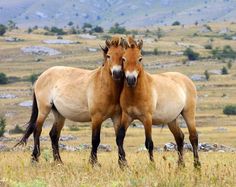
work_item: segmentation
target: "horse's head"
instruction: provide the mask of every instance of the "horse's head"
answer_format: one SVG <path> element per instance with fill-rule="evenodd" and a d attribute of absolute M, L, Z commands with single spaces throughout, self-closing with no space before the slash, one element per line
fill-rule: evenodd
<path fill-rule="evenodd" d="M 139 74 L 143 68 L 141 63 L 142 59 L 141 51 L 143 43 L 143 41 L 142 40 L 138 41 L 135 41 L 132 37 L 128 37 L 126 41 L 124 42 L 124 46 L 125 50 L 124 54 L 122 58 L 123 66 L 123 72 L 124 70 L 126 80 L 129 87 L 135 87 L 136 85 Z"/>
<path fill-rule="evenodd" d="M 113 79 L 116 80 L 121 80 L 123 76 L 122 57 L 124 53 L 124 50 L 123 45 L 124 39 L 121 37 L 114 36 L 111 40 L 106 40 L 105 44 L 106 44 L 105 48 L 102 48 L 104 53 L 104 65 L 108 66 L 108 67 Z"/>

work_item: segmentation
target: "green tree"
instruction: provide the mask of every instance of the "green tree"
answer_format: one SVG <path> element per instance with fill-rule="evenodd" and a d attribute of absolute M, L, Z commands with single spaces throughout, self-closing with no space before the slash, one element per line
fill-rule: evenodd
<path fill-rule="evenodd" d="M 102 27 L 101 26 L 97 26 L 93 28 L 93 31 L 97 33 L 103 33 L 104 31 Z"/>
<path fill-rule="evenodd" d="M 118 34 L 124 34 L 128 32 L 126 30 L 125 27 L 121 27 L 118 23 L 114 23 L 116 24 L 110 28 L 109 33 Z"/>
<path fill-rule="evenodd" d="M 29 80 L 32 84 L 32 86 L 37 79 L 38 77 L 38 75 L 33 73 L 33 74 L 30 75 Z"/>
<path fill-rule="evenodd" d="M 206 78 L 207 82 L 209 80 L 210 76 L 209 72 L 207 71 L 209 70 L 205 70 L 204 74 Z"/>
<path fill-rule="evenodd" d="M 221 74 L 224 75 L 228 74 L 228 71 L 226 67 L 224 66 L 221 70 Z"/>
<path fill-rule="evenodd" d="M 6 119 L 5 118 L 1 116 L 0 119 L 0 137 L 4 135 L 6 124 Z"/>
<path fill-rule="evenodd" d="M 189 58 L 187 59 L 194 61 L 194 60 L 198 60 L 199 58 L 199 53 L 195 52 L 190 48 L 187 48 L 184 52 L 183 54 Z"/>
<path fill-rule="evenodd" d="M 16 23 L 14 21 L 10 20 L 9 20 L 7 24 L 8 30 L 10 31 L 14 29 L 16 29 Z"/>
<path fill-rule="evenodd" d="M 0 84 L 7 84 L 8 80 L 8 79 L 5 73 L 0 73 Z"/>
<path fill-rule="evenodd" d="M 7 29 L 5 25 L 1 24 L 0 25 L 0 36 L 4 35 Z"/>
<path fill-rule="evenodd" d="M 181 24 L 179 21 L 176 21 L 172 23 L 172 26 L 177 26 Z"/>
<path fill-rule="evenodd" d="M 68 26 L 72 26 L 74 24 L 71 20 L 69 23 L 68 21 Z"/>
<path fill-rule="evenodd" d="M 224 114 L 229 115 L 236 115 L 236 105 L 228 105 L 224 107 L 223 112 Z"/>

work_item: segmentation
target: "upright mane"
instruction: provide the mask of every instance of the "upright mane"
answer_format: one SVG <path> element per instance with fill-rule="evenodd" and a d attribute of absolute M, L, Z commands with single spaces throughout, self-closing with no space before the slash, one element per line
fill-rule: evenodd
<path fill-rule="evenodd" d="M 136 41 L 132 36 L 128 36 L 127 38 L 123 43 L 123 44 L 126 49 L 129 48 L 133 48 L 137 47 L 137 48 L 141 49 L 143 44 L 143 41 L 141 40 Z"/>

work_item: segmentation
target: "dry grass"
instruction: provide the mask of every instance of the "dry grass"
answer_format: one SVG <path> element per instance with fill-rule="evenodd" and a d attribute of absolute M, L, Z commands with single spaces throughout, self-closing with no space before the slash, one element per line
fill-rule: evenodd
<path fill-rule="evenodd" d="M 102 165 L 101 169 L 97 167 L 93 168 L 88 164 L 89 152 L 85 152 L 73 153 L 63 152 L 62 155 L 65 159 L 64 165 L 58 165 L 50 161 L 46 161 L 42 158 L 40 163 L 32 165 L 27 158 L 29 153 L 15 152 L 14 154 L 10 153 L 4 153 L 0 154 L 1 174 L 1 183 L 6 185 L 15 186 L 110 186 L 193 186 L 234 186 L 236 183 L 236 173 L 235 169 L 236 165 L 234 161 L 235 154 L 229 153 L 204 153 L 200 154 L 202 162 L 202 166 L 201 170 L 194 169 L 192 163 L 192 153 L 185 153 L 186 168 L 178 168 L 176 161 L 177 157 L 176 153 L 165 153 L 155 154 L 155 165 L 150 164 L 146 153 L 138 153 L 127 151 L 127 157 L 129 161 L 129 168 L 124 171 L 120 170 L 117 163 L 117 156 L 116 152 L 99 154 L 99 160 Z"/>
<path fill-rule="evenodd" d="M 177 153 L 155 153 L 156 167 L 149 164 L 147 152 L 136 153 L 137 149 L 144 144 L 144 129 L 129 128 L 125 141 L 125 147 L 130 168 L 122 172 L 118 167 L 114 131 L 108 120 L 103 127 L 101 137 L 102 143 L 112 145 L 112 153 L 99 153 L 99 158 L 102 168 L 92 168 L 88 163 L 89 151 L 75 152 L 62 152 L 63 165 L 53 164 L 49 141 L 42 142 L 42 153 L 40 163 L 36 165 L 30 165 L 30 151 L 0 152 L 0 186 L 118 186 L 236 186 L 235 153 L 200 153 L 200 158 L 202 162 L 202 171 L 196 171 L 192 166 L 192 153 L 185 153 L 186 168 L 180 170 L 177 166 Z M 51 39 L 56 39 L 56 36 L 46 36 L 38 34 L 27 34 L 20 30 L 8 33 L 5 37 L 18 37 L 26 41 L 13 43 L 5 42 L 4 37 L 0 37 L 0 72 L 4 72 L 9 76 L 25 77 L 35 73 L 40 73 L 52 66 L 59 65 L 78 67 L 93 69 L 99 66 L 102 60 L 102 52 L 88 52 L 87 47 L 99 48 L 99 44 L 103 45 L 104 41 L 100 39 L 92 40 L 81 39 L 76 35 L 63 36 L 62 38 L 80 42 L 80 44 L 62 45 L 50 45 L 42 43 L 42 40 Z M 209 81 L 194 82 L 198 89 L 197 124 L 200 142 L 218 143 L 236 147 L 235 135 L 236 131 L 235 123 L 236 116 L 227 116 L 222 113 L 223 107 L 228 104 L 236 103 L 236 65 L 234 61 L 228 75 L 211 75 Z M 216 33 L 226 27 L 236 33 L 236 24 L 226 23 L 222 24 L 210 24 L 214 34 L 203 33 L 193 37 L 193 34 L 200 30 L 202 26 L 168 27 L 162 27 L 165 33 L 164 37 L 155 41 L 153 36 L 153 41 L 144 43 L 144 49 L 152 51 L 156 48 L 161 51 L 179 52 L 186 49 L 176 43 L 183 43 L 191 45 L 203 57 L 210 56 L 210 51 L 203 48 L 212 37 L 214 39 L 212 43 L 213 47 L 222 47 L 229 44 L 236 50 L 236 45 L 234 41 L 225 40 Z M 146 70 L 152 73 L 159 73 L 169 71 L 177 71 L 190 76 L 194 74 L 203 74 L 205 70 L 218 70 L 227 64 L 217 60 L 200 60 L 188 66 L 184 64 L 185 57 L 172 55 L 144 56 L 144 62 Z M 18 98 L 10 99 L 0 99 L 0 114 L 5 115 L 7 122 L 7 131 L 17 124 L 21 126 L 29 120 L 31 109 L 17 105 L 21 102 L 32 98 L 32 86 L 30 82 L 19 82 L 0 86 L 0 93 L 15 94 Z M 75 141 L 70 141 L 65 143 L 73 146 L 84 143 L 90 144 L 91 132 L 90 127 L 81 127 L 82 124 L 78 123 L 79 131 L 69 131 L 68 126 L 76 124 L 68 120 L 61 134 L 66 135 L 73 135 L 79 138 Z M 19 48 L 33 45 L 37 45 L 51 47 L 59 50 L 63 54 L 56 56 L 39 56 L 23 54 Z M 167 128 L 153 128 L 153 137 L 155 146 L 162 146 L 167 142 L 175 140 Z M 45 124 L 42 136 L 47 136 L 53 120 L 51 114 Z M 180 65 L 161 69 L 155 67 L 156 63 L 167 64 L 173 63 Z M 224 127 L 228 130 L 224 132 L 216 131 L 217 127 Z M 187 128 L 183 129 L 187 142 L 188 136 Z M 16 142 L 9 142 L 7 146 L 11 146 Z M 39 57 L 43 62 L 35 62 Z M 32 145 L 31 139 L 28 145 Z M 6 135 L 12 137 L 14 135 Z"/>

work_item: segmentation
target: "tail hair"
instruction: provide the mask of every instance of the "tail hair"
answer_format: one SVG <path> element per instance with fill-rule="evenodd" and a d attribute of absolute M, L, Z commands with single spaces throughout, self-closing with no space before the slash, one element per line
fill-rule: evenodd
<path fill-rule="evenodd" d="M 33 95 L 33 99 L 32 110 L 30 119 L 28 123 L 27 123 L 28 125 L 24 134 L 20 141 L 13 147 L 15 147 L 19 145 L 26 145 L 27 141 L 30 136 L 34 131 L 36 123 L 36 122 L 38 115 L 38 109 L 35 93 Z"/>

